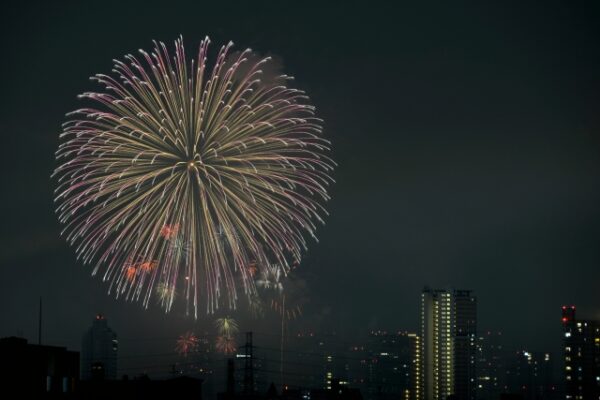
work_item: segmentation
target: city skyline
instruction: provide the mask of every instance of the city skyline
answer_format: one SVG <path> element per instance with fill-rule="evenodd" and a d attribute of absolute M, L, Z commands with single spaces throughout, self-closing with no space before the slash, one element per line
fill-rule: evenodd
<path fill-rule="evenodd" d="M 37 375 L 19 375 L 27 370 L 26 360 L 40 366 L 45 362 L 54 375 L 48 376 L 44 391 L 75 392 L 83 396 L 91 390 L 151 390 L 143 382 L 154 381 L 159 388 L 162 382 L 173 390 L 198 390 L 201 382 L 203 395 L 212 398 L 226 393 L 244 395 L 268 393 L 280 377 L 279 390 L 322 390 L 326 393 L 337 387 L 352 391 L 367 400 L 386 398 L 421 400 L 441 398 L 491 400 L 511 395 L 523 400 L 585 399 L 600 392 L 600 321 L 576 318 L 575 305 L 562 306 L 560 322 L 565 333 L 560 338 L 564 344 L 560 354 L 544 351 L 534 351 L 514 343 L 507 345 L 500 332 L 484 331 L 477 333 L 476 297 L 471 290 L 432 289 L 425 287 L 422 292 L 421 335 L 408 331 L 372 330 L 360 338 L 356 332 L 351 340 L 342 332 L 319 333 L 310 330 L 286 332 L 285 363 L 279 356 L 280 349 L 268 339 L 273 333 L 231 331 L 240 342 L 231 353 L 223 354 L 213 340 L 218 334 L 188 332 L 193 338 L 193 346 L 183 353 L 176 347 L 167 353 L 140 354 L 117 357 L 118 342 L 116 333 L 108 327 L 106 317 L 100 313 L 94 317 L 92 327 L 84 333 L 81 353 L 46 343 L 35 344 L 18 337 L 0 338 L 0 351 L 10 361 L 3 366 L 14 365 L 18 367 L 5 370 L 5 375 L 36 393 L 42 381 L 33 378 Z M 198 383 L 189 388 L 175 377 L 187 377 Z M 433 350 L 441 365 L 431 365 L 430 355 Z M 151 338 L 156 341 L 175 341 L 171 338 Z M 135 358 L 136 367 L 132 367 L 127 361 Z"/>
<path fill-rule="evenodd" d="M 188 351 L 182 353 L 178 348 L 178 342 L 182 337 L 178 334 L 194 335 L 195 344 L 188 352 L 193 353 L 205 345 L 211 346 L 218 357 L 223 358 L 243 352 L 244 343 L 243 339 L 247 332 L 253 332 L 257 341 L 273 351 L 279 351 L 280 333 L 261 330 L 246 329 L 236 330 L 233 335 L 236 339 L 235 350 L 229 354 L 219 352 L 215 341 L 221 333 L 218 328 L 195 325 L 189 328 L 187 332 L 180 332 L 174 336 L 166 336 L 150 334 L 137 338 L 125 337 L 125 353 L 121 354 L 125 364 L 118 371 L 127 375 L 148 373 L 152 376 L 166 376 L 170 362 L 163 362 L 158 366 L 161 371 L 158 375 L 153 375 L 156 371 L 144 369 L 144 364 L 131 363 L 131 359 L 150 357 L 155 353 L 149 354 L 139 344 L 149 340 L 155 345 L 157 354 L 166 357 L 171 357 L 171 361 L 178 359 L 184 361 Z M 326 329 L 318 325 L 308 325 L 297 320 L 298 324 L 290 323 L 291 327 L 286 327 L 285 336 L 286 346 L 298 338 L 310 336 L 315 338 L 336 337 L 337 347 L 343 353 L 355 345 L 365 346 L 373 335 L 413 335 L 424 347 L 427 342 L 424 321 L 413 327 L 389 327 L 365 328 L 350 334 L 335 328 Z M 575 305 L 561 306 L 558 310 L 564 312 L 562 317 L 555 312 L 555 322 L 561 328 L 559 334 L 551 338 L 556 345 L 548 348 L 533 346 L 520 342 L 514 342 L 503 334 L 503 329 L 494 330 L 487 327 L 478 325 L 476 321 L 480 316 L 479 310 L 475 311 L 475 325 L 462 323 L 463 326 L 470 326 L 466 334 L 462 334 L 469 342 L 473 337 L 475 346 L 479 346 L 478 342 L 493 334 L 497 335 L 495 345 L 500 345 L 506 353 L 523 352 L 542 354 L 552 354 L 553 358 L 560 358 L 564 351 L 563 334 L 565 324 L 564 309 L 575 309 Z M 436 298 L 445 299 L 445 313 L 457 313 L 454 296 L 468 296 L 464 299 L 476 299 L 476 293 L 471 290 L 459 289 L 431 289 L 426 285 L 421 291 L 422 307 L 426 304 L 424 299 L 425 293 L 434 293 Z M 44 334 L 44 324 L 49 322 L 43 322 L 40 331 L 43 345 L 59 345 L 78 351 L 83 349 L 81 334 L 90 335 L 89 320 L 86 328 L 77 334 L 79 339 L 77 343 L 68 344 L 54 338 L 47 338 Z M 473 318 L 472 311 L 467 311 L 468 317 L 451 317 L 444 322 L 440 320 L 438 330 L 443 327 L 445 334 L 454 337 L 454 331 L 461 331 L 456 322 L 461 320 L 466 321 Z M 106 327 L 108 318 L 100 313 L 90 318 L 101 332 L 107 331 L 110 338 L 105 342 L 116 349 L 121 338 L 114 345 L 111 339 L 117 340 L 114 331 Z M 458 352 L 457 345 L 453 344 L 451 349 L 440 348 L 440 352 L 448 355 L 448 366 L 454 369 L 454 352 Z M 420 344 L 416 357 L 424 360 L 423 349 Z M 469 360 L 477 355 L 470 351 L 464 354 Z M 561 365 L 555 365 L 554 373 L 561 374 Z M 277 325 L 278 317 L 273 315 L 269 319 Z M 36 338 L 26 337 L 30 343 L 38 343 Z M 584 315 L 578 314 L 582 321 L 591 321 Z M 299 352 L 293 346 L 288 350 L 292 353 Z M 422 308 L 414 314 L 425 315 Z M 437 318 L 441 318 L 441 312 L 436 311 Z M 24 336 L 17 333 L 9 336 Z M 420 373 L 418 379 L 425 380 Z M 448 390 L 453 391 L 453 384 Z M 421 372 L 425 373 L 424 366 Z M 419 391 L 424 389 L 419 386 Z M 112 321 L 110 326 L 114 328 Z M 124 374 L 120 373 L 117 378 Z"/>

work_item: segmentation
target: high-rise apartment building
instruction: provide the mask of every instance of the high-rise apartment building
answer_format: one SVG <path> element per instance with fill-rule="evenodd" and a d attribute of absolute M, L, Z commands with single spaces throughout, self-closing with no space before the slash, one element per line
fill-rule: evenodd
<path fill-rule="evenodd" d="M 550 353 L 544 352 L 534 352 L 526 350 L 520 350 L 515 352 L 508 359 L 506 373 L 506 388 L 505 392 L 513 395 L 517 395 L 524 400 L 556 400 L 558 391 L 553 378 L 553 358 Z"/>
<path fill-rule="evenodd" d="M 453 352 L 454 358 L 453 362 L 454 372 L 454 394 L 457 399 L 462 400 L 475 400 L 476 396 L 476 319 L 476 300 L 469 290 L 456 290 L 453 294 L 453 333 L 454 345 Z"/>
<path fill-rule="evenodd" d="M 81 376 L 83 380 L 95 378 L 100 379 L 117 379 L 117 363 L 118 343 L 116 333 L 109 328 L 106 320 L 103 315 L 98 314 L 93 321 L 92 327 L 85 332 L 82 339 L 81 366 Z"/>
<path fill-rule="evenodd" d="M 503 344 L 502 337 L 502 332 L 488 330 L 478 335 L 476 368 L 477 372 L 477 400 L 496 400 L 500 398 L 501 393 L 506 393 L 508 389 L 506 381 L 507 360 L 509 355 Z"/>
<path fill-rule="evenodd" d="M 422 291 L 421 308 L 421 351 L 422 369 L 421 376 L 422 388 L 421 392 L 423 400 L 445 400 L 449 397 L 461 400 L 474 400 L 476 395 L 476 377 L 475 373 L 476 349 L 476 299 L 469 290 L 434 290 L 426 288 Z"/>
<path fill-rule="evenodd" d="M 367 347 L 367 361 L 366 366 L 368 370 L 366 381 L 366 387 L 363 387 L 363 396 L 367 399 L 392 398 L 406 400 L 420 400 L 420 380 L 420 337 L 414 333 L 402 332 L 371 331 Z"/>
<path fill-rule="evenodd" d="M 600 400 L 600 321 L 586 320 L 576 320 L 575 306 L 562 306 L 562 321 L 564 333 L 564 373 L 565 383 L 564 388 L 566 400 Z"/>

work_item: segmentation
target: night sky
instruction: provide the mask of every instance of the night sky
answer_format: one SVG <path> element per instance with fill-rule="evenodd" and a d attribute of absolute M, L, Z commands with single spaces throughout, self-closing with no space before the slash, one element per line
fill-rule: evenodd
<path fill-rule="evenodd" d="M 325 123 L 325 133 L 333 143 L 333 156 L 338 163 L 326 225 L 318 229 L 319 243 L 312 241 L 299 272 L 307 290 L 304 317 L 294 321 L 294 329 L 335 329 L 351 341 L 354 333 L 373 329 L 418 330 L 420 292 L 424 285 L 473 289 L 479 301 L 479 330 L 503 330 L 508 342 L 534 350 L 559 350 L 561 304 L 575 304 L 583 316 L 600 318 L 600 29 L 600 10 L 548 0 L 544 6 L 502 2 L 494 5 L 422 2 L 417 6 L 395 6 L 381 2 L 239 2 L 62 2 L 4 4 L 0 12 L 2 89 L 0 97 L 0 132 L 2 136 L 0 263 L 0 336 L 18 335 L 36 340 L 38 296 L 44 299 L 44 342 L 79 349 L 81 336 L 97 312 L 103 312 L 119 335 L 124 355 L 172 348 L 174 339 L 186 329 L 212 330 L 212 318 L 188 319 L 179 308 L 166 315 L 157 306 L 145 311 L 140 305 L 108 297 L 106 284 L 75 260 L 75 252 L 59 236 L 60 227 L 54 213 L 52 172 L 56 165 L 54 155 L 65 113 L 82 106 L 76 94 L 100 88 L 87 77 L 111 71 L 113 58 L 152 47 L 153 38 L 171 44 L 182 33 L 187 46 L 193 49 L 206 34 L 218 45 L 233 39 L 238 50 L 249 47 L 264 55 L 276 55 L 286 73 L 296 77 L 295 85 L 307 91 Z M 252 322 L 239 315 L 243 330 L 278 332 L 274 321 Z"/>

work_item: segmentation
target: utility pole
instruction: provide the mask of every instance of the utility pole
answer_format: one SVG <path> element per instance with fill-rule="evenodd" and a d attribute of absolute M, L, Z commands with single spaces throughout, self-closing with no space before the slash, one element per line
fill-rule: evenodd
<path fill-rule="evenodd" d="M 233 398 L 235 391 L 235 368 L 234 359 L 232 358 L 228 358 L 227 361 L 227 372 L 226 391 L 227 395 L 228 393 L 228 398 Z"/>
<path fill-rule="evenodd" d="M 281 323 L 281 331 L 280 354 L 280 377 L 281 389 L 283 392 L 284 384 L 284 349 L 285 327 L 285 303 L 286 297 L 284 292 L 282 299 Z"/>
<path fill-rule="evenodd" d="M 38 345 L 41 345 L 42 343 L 42 298 L 40 295 L 39 302 L 39 307 L 38 326 Z"/>

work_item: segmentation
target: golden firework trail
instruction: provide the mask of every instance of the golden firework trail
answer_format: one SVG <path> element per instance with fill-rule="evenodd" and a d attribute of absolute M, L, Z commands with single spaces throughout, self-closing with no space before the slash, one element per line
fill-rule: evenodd
<path fill-rule="evenodd" d="M 238 333 L 239 329 L 237 322 L 233 318 L 227 317 L 218 318 L 215 322 L 219 335 L 226 336 L 233 336 Z"/>
<path fill-rule="evenodd" d="M 153 52 L 139 51 L 140 56 L 126 55 L 123 61 L 115 60 L 111 75 L 98 74 L 91 78 L 104 88 L 99 92 L 86 92 L 79 96 L 93 105 L 67 114 L 56 155 L 59 165 L 53 174 L 58 182 L 55 194 L 58 218 L 64 226 L 63 233 L 83 263 L 94 265 L 93 274 L 101 273 L 103 280 L 110 282 L 109 292 L 148 304 L 157 287 L 164 293 L 181 293 L 197 318 L 200 307 L 210 313 L 222 306 L 235 308 L 240 292 L 249 297 L 256 294 L 254 279 L 255 269 L 277 263 L 286 269 L 299 261 L 307 246 L 305 234 L 315 237 L 316 224 L 326 212 L 323 205 L 329 198 L 327 191 L 335 163 L 325 154 L 330 150 L 329 143 L 322 135 L 322 124 L 304 92 L 287 86 L 289 76 L 265 77 L 262 70 L 270 58 L 259 59 L 248 49 L 231 55 L 232 42 L 222 47 L 209 68 L 209 39 L 202 40 L 196 57 L 187 59 L 182 38 L 178 38 L 173 56 L 163 42 L 155 42 Z M 166 312 L 170 310 L 175 296 L 159 294 Z"/>

